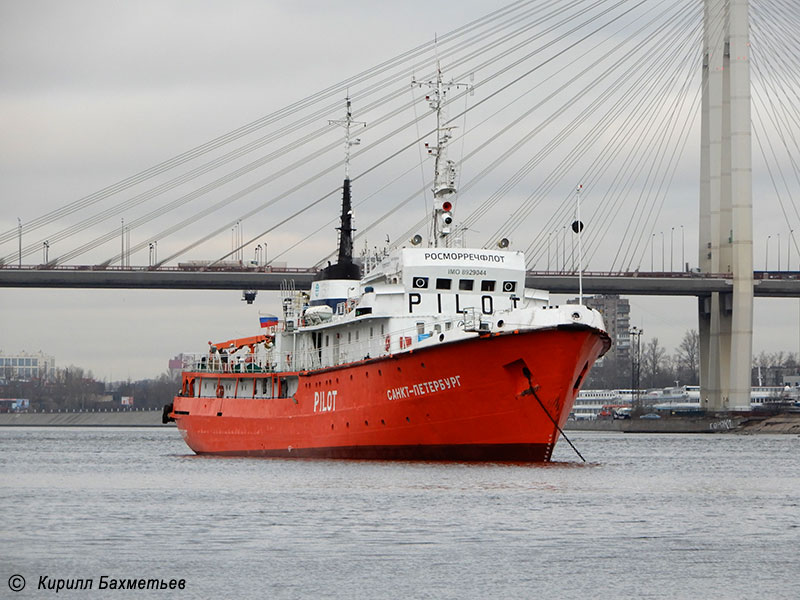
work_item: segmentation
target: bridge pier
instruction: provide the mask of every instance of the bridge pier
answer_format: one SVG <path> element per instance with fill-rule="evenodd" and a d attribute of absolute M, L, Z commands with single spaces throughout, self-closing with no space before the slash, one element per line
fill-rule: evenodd
<path fill-rule="evenodd" d="M 701 271 L 712 273 L 733 273 L 733 293 L 712 293 L 710 297 L 701 298 L 698 309 L 700 346 L 701 401 L 706 409 L 712 411 L 746 411 L 750 409 L 753 314 L 752 191 L 748 0 L 706 0 L 704 8 L 704 46 L 701 151 L 699 262 Z"/>

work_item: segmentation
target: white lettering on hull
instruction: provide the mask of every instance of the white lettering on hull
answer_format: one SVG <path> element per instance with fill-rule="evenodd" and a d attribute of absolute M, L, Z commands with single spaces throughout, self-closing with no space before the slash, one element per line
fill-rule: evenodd
<path fill-rule="evenodd" d="M 457 375 L 418 383 L 408 386 L 387 389 L 387 400 L 393 400 L 412 398 L 440 392 L 456 388 L 461 386 L 460 375 Z"/>
<path fill-rule="evenodd" d="M 336 405 L 336 398 L 339 390 L 331 390 L 326 392 L 324 391 L 314 392 L 314 412 L 330 412 L 335 411 Z"/>

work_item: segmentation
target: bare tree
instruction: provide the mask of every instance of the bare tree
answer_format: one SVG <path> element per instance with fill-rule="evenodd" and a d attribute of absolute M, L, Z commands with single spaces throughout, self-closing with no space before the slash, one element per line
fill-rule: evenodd
<path fill-rule="evenodd" d="M 664 361 L 666 354 L 666 350 L 660 345 L 657 337 L 653 337 L 645 346 L 642 353 L 642 363 L 643 379 L 649 382 L 650 387 L 656 387 L 663 372 L 667 370 L 667 366 Z"/>
<path fill-rule="evenodd" d="M 675 358 L 678 375 L 681 380 L 690 384 L 695 384 L 699 382 L 699 336 L 697 330 L 693 329 L 686 332 L 677 350 Z"/>

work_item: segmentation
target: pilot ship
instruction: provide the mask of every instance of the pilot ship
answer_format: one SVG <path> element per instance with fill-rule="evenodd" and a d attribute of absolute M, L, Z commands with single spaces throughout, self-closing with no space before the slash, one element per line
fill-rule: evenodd
<path fill-rule="evenodd" d="M 417 235 L 409 244 L 364 265 L 354 261 L 350 178 L 346 159 L 337 260 L 319 272 L 309 291 L 283 290 L 281 317 L 262 317 L 263 334 L 211 344 L 207 352 L 193 356 L 182 375 L 181 391 L 164 410 L 164 421 L 174 421 L 188 446 L 197 454 L 313 458 L 484 461 L 548 461 L 579 390 L 593 364 L 611 346 L 600 313 L 582 305 L 551 305 L 548 292 L 526 287 L 526 265 L 523 253 L 507 249 L 463 248 L 450 240 L 454 209 L 447 199 L 455 190 L 454 165 L 443 157 L 448 132 L 440 128 L 436 157 L 432 243 L 423 248 Z M 439 75 L 433 95 L 437 110 L 445 92 Z M 347 101 L 346 148 L 353 144 L 350 137 L 351 111 Z"/>

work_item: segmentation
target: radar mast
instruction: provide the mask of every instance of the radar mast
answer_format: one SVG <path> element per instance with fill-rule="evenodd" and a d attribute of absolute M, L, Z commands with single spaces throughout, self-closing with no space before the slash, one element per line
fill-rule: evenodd
<path fill-rule="evenodd" d="M 346 117 L 341 120 L 329 120 L 329 124 L 345 127 L 345 176 L 342 187 L 343 193 L 341 215 L 340 219 L 338 253 L 336 264 L 330 264 L 319 273 L 316 279 L 361 279 L 361 271 L 358 265 L 353 262 L 353 247 L 354 229 L 352 225 L 353 214 L 351 200 L 351 192 L 349 172 L 350 166 L 350 155 L 352 147 L 360 144 L 360 138 L 352 138 L 351 129 L 353 125 L 367 126 L 365 122 L 354 121 L 352 117 L 350 94 L 346 98 Z"/>
<path fill-rule="evenodd" d="M 436 62 L 436 78 L 423 83 L 412 78 L 412 86 L 427 86 L 431 90 L 425 98 L 436 114 L 436 144 L 432 146 L 425 144 L 426 152 L 435 158 L 433 188 L 434 204 L 433 227 L 433 245 L 438 247 L 440 240 L 447 246 L 445 238 L 451 233 L 453 218 L 452 212 L 453 204 L 447 199 L 456 192 L 457 169 L 455 162 L 447 158 L 447 146 L 452 137 L 452 131 L 456 126 L 446 125 L 446 96 L 450 89 L 455 88 L 471 89 L 472 85 L 465 83 L 458 83 L 451 81 L 445 82 L 439 60 L 437 55 Z"/>

